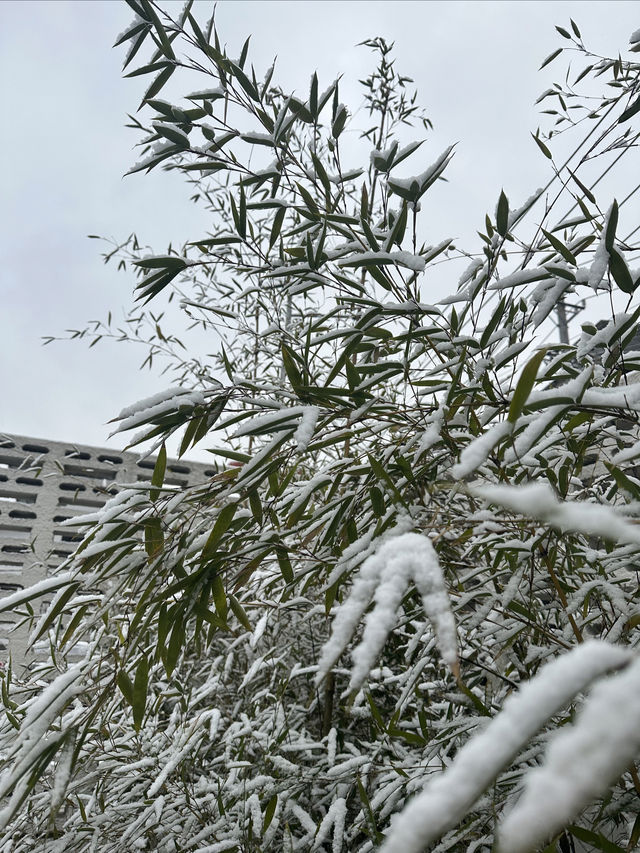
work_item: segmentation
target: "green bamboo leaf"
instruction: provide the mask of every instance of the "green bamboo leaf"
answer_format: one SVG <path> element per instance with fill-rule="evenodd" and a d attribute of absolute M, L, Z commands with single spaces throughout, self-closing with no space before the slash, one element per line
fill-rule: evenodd
<path fill-rule="evenodd" d="M 596 198 L 588 187 L 579 179 L 575 173 L 568 169 L 571 176 L 576 183 L 580 188 L 587 198 L 592 204 L 596 204 Z"/>
<path fill-rule="evenodd" d="M 363 784 L 359 775 L 357 777 L 357 785 L 360 799 L 363 806 L 363 810 L 369 824 L 371 836 L 377 846 L 382 840 L 382 835 L 377 826 L 374 813 L 370 801 Z"/>
<path fill-rule="evenodd" d="M 610 252 L 614 247 L 615 236 L 619 217 L 619 210 L 617 201 L 614 199 L 610 211 L 605 234 L 605 246 L 607 251 Z"/>
<path fill-rule="evenodd" d="M 316 202 L 313 197 L 306 188 L 299 183 L 296 184 L 296 185 L 302 197 L 307 208 L 314 216 L 320 216 L 320 211 Z"/>
<path fill-rule="evenodd" d="M 125 700 L 129 706 L 133 706 L 134 698 L 134 686 L 128 674 L 125 670 L 119 670 L 117 677 L 117 684 Z"/>
<path fill-rule="evenodd" d="M 280 205 L 274 217 L 274 218 L 270 234 L 269 249 L 270 250 L 276 242 L 279 236 L 286 213 L 286 207 Z"/>
<path fill-rule="evenodd" d="M 624 292 L 631 295 L 635 292 L 639 282 L 634 282 L 626 262 L 622 255 L 612 246 L 609 252 L 609 269 L 614 280 L 618 287 Z"/>
<path fill-rule="evenodd" d="M 602 835 L 582 827 L 570 825 L 567 829 L 574 837 L 606 853 L 626 853 L 625 848 L 620 847 L 607 839 Z"/>
<path fill-rule="evenodd" d="M 243 464 L 249 462 L 251 458 L 249 454 L 231 450 L 228 448 L 213 448 L 208 450 L 210 453 L 234 460 Z"/>
<path fill-rule="evenodd" d="M 552 62 L 555 58 L 561 54 L 564 48 L 559 48 L 553 52 L 549 55 L 546 58 L 541 65 L 539 69 L 540 70 L 545 67 Z"/>
<path fill-rule="evenodd" d="M 251 36 L 249 36 L 244 43 L 238 62 L 239 66 L 243 69 L 246 61 Z"/>
<path fill-rule="evenodd" d="M 370 490 L 370 497 L 373 513 L 378 517 L 384 516 L 386 509 L 383 495 L 381 491 L 377 486 L 373 486 Z"/>
<path fill-rule="evenodd" d="M 318 107 L 318 79 L 317 74 L 315 71 L 311 78 L 309 101 L 309 109 L 313 117 L 314 121 L 317 121 L 319 116 Z"/>
<path fill-rule="evenodd" d="M 273 793 L 265 808 L 263 816 L 263 833 L 265 833 L 269 827 L 273 819 L 277 805 L 278 799 L 278 795 Z"/>
<path fill-rule="evenodd" d="M 241 183 L 240 187 L 240 191 L 238 215 L 239 219 L 239 233 L 242 238 L 246 240 L 247 230 L 247 215 L 246 198 L 244 186 Z"/>
<path fill-rule="evenodd" d="M 285 546 L 279 543 L 275 547 L 276 556 L 282 576 L 286 584 L 291 584 L 294 579 L 293 569 Z"/>
<path fill-rule="evenodd" d="M 163 660 L 167 676 L 170 677 L 176 665 L 183 647 L 185 638 L 185 629 L 184 624 L 180 615 L 176 615 L 171 632 L 168 646 Z"/>
<path fill-rule="evenodd" d="M 144 521 L 144 528 L 145 550 L 150 560 L 159 554 L 162 550 L 164 546 L 164 536 L 161 518 L 149 518 Z"/>
<path fill-rule="evenodd" d="M 370 466 L 376 478 L 387 485 L 391 493 L 397 502 L 403 503 L 402 496 L 396 487 L 392 478 L 380 462 L 376 459 L 371 454 L 367 454 Z"/>
<path fill-rule="evenodd" d="M 367 221 L 369 216 L 369 205 L 367 189 L 365 182 L 362 185 L 361 191 L 360 214 L 360 218 L 365 221 Z"/>
<path fill-rule="evenodd" d="M 313 123 L 314 118 L 307 106 L 295 97 L 291 96 L 289 100 L 289 107 L 290 111 L 305 123 Z"/>
<path fill-rule="evenodd" d="M 165 71 L 174 67 L 173 64 L 166 61 L 160 61 L 158 62 L 153 62 L 140 67 L 129 73 L 123 76 L 126 78 L 130 78 L 156 72 L 157 71 Z"/>
<path fill-rule="evenodd" d="M 487 346 L 489 340 L 504 316 L 507 305 L 507 297 L 503 297 L 494 311 L 482 334 L 480 341 L 481 348 Z"/>
<path fill-rule="evenodd" d="M 282 341 L 281 348 L 284 369 L 294 390 L 298 389 L 304 385 L 303 377 L 297 365 L 295 356 L 290 348 Z"/>
<path fill-rule="evenodd" d="M 227 593 L 227 598 L 232 611 L 235 616 L 247 631 L 251 631 L 253 630 L 252 626 L 244 609 L 236 597 L 230 593 Z"/>
<path fill-rule="evenodd" d="M 569 249 L 557 238 L 552 234 L 544 229 L 541 229 L 544 235 L 555 250 L 569 263 L 575 266 L 577 263 L 575 257 Z"/>
<path fill-rule="evenodd" d="M 176 127 L 158 122 L 153 124 L 155 131 L 161 136 L 183 149 L 189 147 L 189 140 L 184 138 L 187 136 Z"/>
<path fill-rule="evenodd" d="M 368 702 L 374 722 L 379 731 L 385 733 L 387 729 L 381 714 L 369 690 L 366 694 Z"/>
<path fill-rule="evenodd" d="M 227 598 L 225 592 L 224 585 L 220 577 L 217 573 L 214 577 L 211 587 L 212 594 L 216 611 L 222 622 L 226 624 L 227 619 L 228 607 Z"/>
<path fill-rule="evenodd" d="M 202 419 L 206 420 L 206 416 L 202 416 L 200 417 L 192 417 L 188 422 L 179 448 L 178 455 L 179 459 L 183 455 L 195 441 L 195 437 Z"/>
<path fill-rule="evenodd" d="M 132 705 L 134 725 L 136 731 L 140 731 L 144 717 L 147 698 L 148 683 L 149 675 L 149 662 L 147 656 L 143 655 L 140 660 L 136 669 L 135 677 L 132 690 Z"/>
<path fill-rule="evenodd" d="M 254 490 L 249 493 L 249 503 L 254 518 L 257 524 L 261 525 L 263 521 L 263 509 L 258 490 Z"/>
<path fill-rule="evenodd" d="M 201 563 L 208 562 L 215 554 L 219 542 L 230 525 L 234 517 L 238 507 L 237 503 L 231 503 L 223 507 L 219 512 L 213 527 L 202 551 L 201 558 Z"/>
<path fill-rule="evenodd" d="M 146 92 L 142 102 L 141 106 L 150 98 L 154 98 L 162 89 L 172 75 L 176 67 L 175 65 L 171 65 L 165 68 L 156 78 Z"/>
<path fill-rule="evenodd" d="M 348 116 L 348 111 L 344 105 L 340 105 L 338 109 L 335 117 L 332 123 L 331 134 L 336 139 L 339 137 L 344 129 Z M 337 92 L 337 86 L 336 88 L 336 94 Z"/>
<path fill-rule="evenodd" d="M 531 134 L 532 137 L 544 155 L 549 159 L 553 159 L 553 156 L 550 151 L 547 147 L 537 135 Z"/>
<path fill-rule="evenodd" d="M 534 385 L 538 370 L 546 354 L 546 348 L 538 351 L 529 361 L 523 369 L 513 394 L 508 415 L 508 421 L 515 424 L 523 409 Z"/>
<path fill-rule="evenodd" d="M 147 0 L 139 0 L 146 14 L 148 20 L 152 21 L 159 38 L 164 54 L 170 59 L 175 59 L 175 55 L 172 48 L 171 43 L 164 28 L 151 3 Z"/>
<path fill-rule="evenodd" d="M 116 47 L 133 38 L 139 33 L 144 30 L 146 35 L 151 27 L 147 21 L 142 21 L 123 33 L 114 44 L 113 47 Z"/>
<path fill-rule="evenodd" d="M 404 200 L 400 212 L 395 221 L 385 246 L 385 251 L 389 252 L 394 244 L 400 247 L 402 243 L 406 229 L 408 218 L 408 205 Z"/>
<path fill-rule="evenodd" d="M 156 501 L 160 493 L 160 490 L 163 485 L 167 461 L 166 446 L 164 442 L 163 442 L 155 464 L 151 482 L 154 487 L 150 491 L 150 501 Z"/>
<path fill-rule="evenodd" d="M 238 81 L 240 85 L 247 95 L 254 101 L 259 101 L 259 94 L 253 82 L 247 76 L 239 65 L 227 59 L 227 63 L 229 71 Z"/>
<path fill-rule="evenodd" d="M 617 123 L 621 123 L 631 118 L 639 112 L 640 112 L 640 97 L 638 97 L 620 116 Z"/>
<path fill-rule="evenodd" d="M 315 170 L 324 188 L 328 200 L 331 195 L 331 183 L 328 176 L 321 159 L 311 150 L 311 155 Z"/>
<path fill-rule="evenodd" d="M 42 623 L 38 632 L 35 638 L 36 641 L 42 637 L 48 630 L 56 619 L 62 612 L 69 601 L 80 587 L 80 583 L 72 583 L 62 592 L 57 595 L 47 613 L 46 617 Z"/>
<path fill-rule="evenodd" d="M 459 679 L 457 687 L 466 697 L 470 699 L 476 709 L 481 716 L 491 717 L 492 715 L 488 708 L 484 704 L 475 693 L 460 680 Z"/>
<path fill-rule="evenodd" d="M 509 203 L 504 191 L 501 191 L 497 207 L 496 224 L 498 232 L 503 238 L 507 235 L 508 227 Z"/>

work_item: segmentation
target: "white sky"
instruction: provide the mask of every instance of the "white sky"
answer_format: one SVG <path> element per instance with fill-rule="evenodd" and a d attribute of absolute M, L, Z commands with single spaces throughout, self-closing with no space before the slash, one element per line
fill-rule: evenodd
<path fill-rule="evenodd" d="M 0 430 L 44 438 L 123 447 L 122 437 L 107 442 L 107 423 L 120 409 L 173 383 L 137 368 L 146 354 L 132 345 L 103 342 L 89 350 L 85 342 L 60 342 L 42 348 L 41 337 L 81 327 L 111 310 L 117 318 L 131 302 L 133 278 L 101 263 L 101 244 L 85 237 L 90 233 L 124 239 L 133 231 L 156 251 L 206 233 L 207 215 L 189 201 L 189 188 L 175 172 L 121 177 L 134 162 L 136 134 L 124 127 L 127 113 L 136 111 L 144 81 L 120 79 L 123 50 L 110 47 L 134 15 L 124 2 L 65 0 L 0 2 L 0 92 L 2 105 L 0 219 Z M 606 56 L 625 50 L 629 36 L 640 24 L 636 2 L 370 2 L 293 2 L 223 0 L 218 5 L 217 26 L 232 55 L 238 53 L 246 35 L 253 34 L 250 58 L 261 74 L 278 54 L 275 79 L 286 89 L 306 91 L 311 74 L 317 69 L 322 87 L 342 73 L 341 98 L 354 109 L 360 101 L 358 82 L 372 67 L 369 50 L 354 45 L 377 34 L 395 43 L 398 71 L 412 77 L 436 130 L 422 150 L 429 163 L 451 142 L 458 142 L 456 155 L 425 219 L 431 243 L 448 236 L 472 235 L 495 204 L 502 187 L 516 206 L 547 180 L 547 166 L 529 135 L 541 121 L 533 101 L 558 77 L 563 59 L 538 73 L 540 62 L 563 42 L 553 28 L 575 18 L 586 44 Z M 212 4 L 196 2 L 198 18 L 206 19 Z"/>

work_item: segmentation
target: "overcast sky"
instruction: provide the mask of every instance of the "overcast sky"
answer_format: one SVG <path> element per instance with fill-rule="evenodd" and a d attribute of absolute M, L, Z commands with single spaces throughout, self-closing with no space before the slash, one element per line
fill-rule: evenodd
<path fill-rule="evenodd" d="M 2 107 L 0 217 L 0 431 L 121 448 L 123 439 L 108 439 L 107 421 L 126 405 L 173 383 L 137 368 L 145 355 L 133 345 L 104 342 L 89 350 L 85 342 L 61 342 L 42 347 L 41 337 L 80 328 L 111 310 L 117 318 L 131 302 L 132 278 L 101 262 L 99 242 L 85 238 L 91 233 L 123 239 L 133 231 L 158 252 L 207 232 L 206 214 L 190 202 L 188 187 L 175 172 L 121 177 L 136 159 L 134 133 L 124 127 L 127 113 L 137 110 L 143 83 L 121 78 L 122 50 L 110 47 L 132 18 L 132 11 L 120 0 L 5 1 L 0 3 L 0 89 Z M 341 97 L 354 110 L 360 100 L 357 81 L 371 71 L 370 54 L 356 43 L 379 34 L 394 42 L 398 70 L 414 79 L 420 98 L 435 126 L 428 152 L 436 155 L 452 141 L 459 144 L 448 173 L 449 181 L 427 226 L 433 228 L 433 242 L 444 237 L 472 234 L 493 207 L 502 187 L 516 204 L 547 179 L 545 159 L 536 155 L 529 133 L 541 123 L 534 100 L 554 79 L 554 65 L 538 73 L 541 60 L 562 43 L 553 26 L 575 18 L 586 44 L 604 55 L 617 55 L 640 24 L 637 2 L 624 2 L 336 2 L 220 0 L 217 15 L 218 30 L 233 56 L 252 33 L 251 61 L 262 71 L 278 56 L 276 79 L 284 89 L 305 91 L 314 69 L 325 86 L 342 73 Z M 211 4 L 197 1 L 196 15 L 206 20 Z"/>

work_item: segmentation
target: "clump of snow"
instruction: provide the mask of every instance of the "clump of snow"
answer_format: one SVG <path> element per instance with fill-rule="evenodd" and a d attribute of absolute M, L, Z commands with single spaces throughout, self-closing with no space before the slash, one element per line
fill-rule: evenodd
<path fill-rule="evenodd" d="M 374 263 L 382 265 L 397 265 L 402 266 L 417 272 L 422 272 L 425 268 L 425 260 L 421 257 L 405 251 L 383 252 L 365 251 L 347 256 L 338 261 L 338 266 L 362 265 L 366 263 Z"/>
<path fill-rule="evenodd" d="M 439 562 L 431 541 L 425 536 L 415 533 L 405 533 L 386 541 L 377 552 L 366 559 L 354 583 L 348 599 L 339 607 L 333 623 L 331 637 L 324 646 L 316 678 L 318 683 L 327 674 L 343 652 L 354 633 L 357 626 L 373 598 L 376 604 L 366 620 L 362 640 L 353 653 L 354 664 L 348 690 L 357 690 L 366 678 L 396 621 L 397 612 L 409 583 L 412 579 L 421 595 L 425 612 L 434 627 L 439 650 L 444 660 L 454 672 L 458 672 L 456 628 Z"/>
<path fill-rule="evenodd" d="M 572 726 L 564 726 L 552 740 L 542 765 L 527 773 L 523 796 L 503 822 L 499 832 L 500 849 L 506 853 L 524 853 L 536 849 L 568 823 L 595 798 L 605 793 L 624 771 L 640 750 L 640 729 L 637 724 L 640 717 L 640 659 L 636 660 L 623 671 L 597 684 Z"/>
<path fill-rule="evenodd" d="M 418 176 L 413 176 L 402 179 L 398 178 L 388 179 L 388 186 L 393 191 L 406 191 L 411 192 L 415 186 L 420 194 L 424 193 L 429 186 L 442 174 L 452 155 L 453 150 L 453 146 L 449 146 L 431 166 Z"/>
<path fill-rule="evenodd" d="M 440 440 L 440 434 L 444 421 L 445 407 L 440 407 L 431 414 L 427 419 L 428 426 L 420 439 L 418 450 L 418 454 L 422 454 L 430 449 Z"/>
<path fill-rule="evenodd" d="M 613 206 L 613 204 L 607 213 L 601 234 L 601 237 L 589 270 L 587 284 L 597 291 L 607 270 L 609 262 L 609 254 L 606 245 L 606 234 Z"/>
<path fill-rule="evenodd" d="M 511 274 L 501 278 L 489 285 L 489 290 L 500 290 L 512 288 L 538 280 L 551 278 L 550 273 L 543 267 L 518 270 Z"/>
<path fill-rule="evenodd" d="M 504 421 L 494 425 L 491 429 L 477 437 L 464 448 L 460 456 L 460 461 L 451 468 L 454 477 L 461 478 L 469 475 L 484 463 L 491 452 L 502 440 L 511 434 L 514 425 L 509 421 Z"/>
<path fill-rule="evenodd" d="M 121 421 L 117 428 L 112 432 L 111 436 L 119 432 L 131 429 L 141 424 L 186 406 L 193 407 L 206 404 L 202 392 L 177 387 L 156 394 L 122 410 L 115 420 Z"/>
<path fill-rule="evenodd" d="M 629 662 L 632 657 L 630 650 L 597 641 L 588 641 L 544 666 L 537 676 L 506 700 L 502 712 L 481 732 L 464 745 L 446 771 L 437 774 L 394 820 L 380 853 L 418 853 L 461 820 L 498 774 L 509 765 L 519 751 L 550 717 L 557 713 L 577 694 L 582 691 L 596 678 Z"/>
<path fill-rule="evenodd" d="M 474 484 L 468 487 L 471 494 L 520 514 L 538 519 L 561 531 L 582 533 L 589 536 L 600 536 L 610 540 L 640 545 L 640 528 L 620 515 L 614 508 L 604 505 L 579 501 L 559 501 L 550 485 L 543 483 L 533 483 L 521 486 L 485 484 Z"/>
<path fill-rule="evenodd" d="M 302 416 L 293 437 L 296 442 L 296 450 L 299 454 L 305 451 L 313 436 L 319 415 L 319 411 L 318 407 L 312 406 L 305 406 L 302 410 Z"/>

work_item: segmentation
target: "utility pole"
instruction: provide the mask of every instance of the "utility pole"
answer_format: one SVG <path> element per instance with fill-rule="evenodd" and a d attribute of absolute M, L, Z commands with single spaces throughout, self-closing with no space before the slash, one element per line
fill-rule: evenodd
<path fill-rule="evenodd" d="M 563 344 L 569 344 L 569 336 L 568 321 L 574 319 L 585 307 L 585 303 L 583 299 L 578 304 L 569 304 L 565 303 L 564 297 L 561 297 L 556 306 L 557 324 L 560 341 Z"/>
<path fill-rule="evenodd" d="M 565 302 L 564 303 L 564 298 L 560 298 L 557 305 L 557 324 L 561 343 L 565 344 L 569 344 L 569 336 Z"/>

